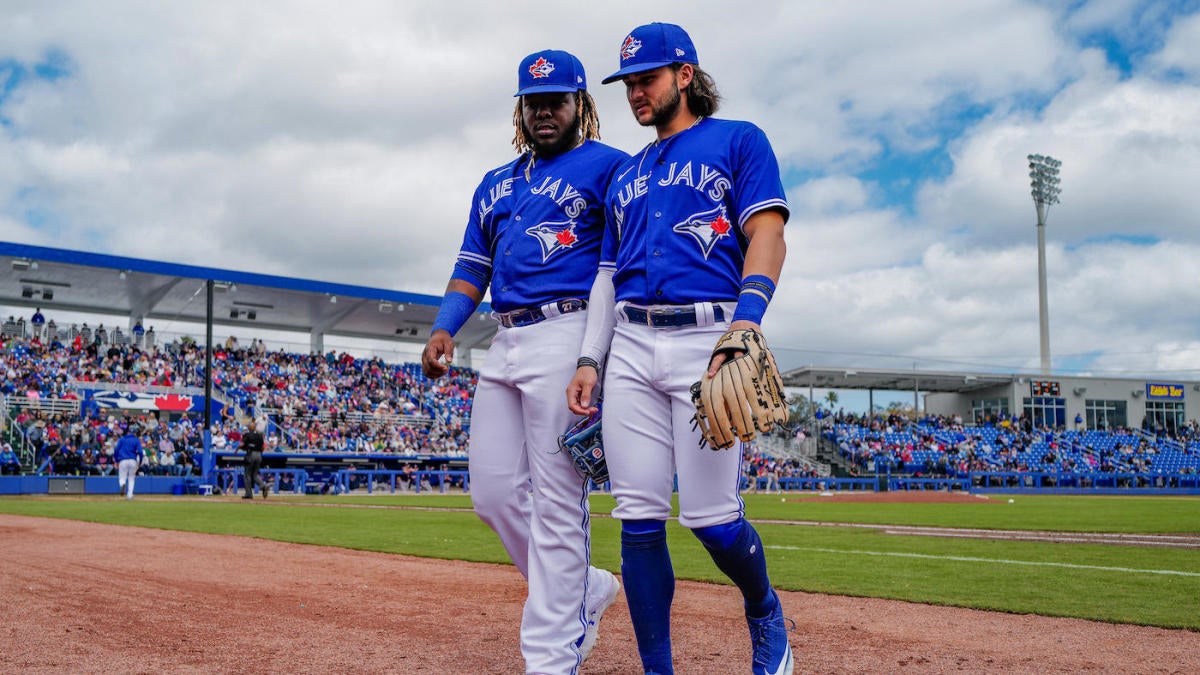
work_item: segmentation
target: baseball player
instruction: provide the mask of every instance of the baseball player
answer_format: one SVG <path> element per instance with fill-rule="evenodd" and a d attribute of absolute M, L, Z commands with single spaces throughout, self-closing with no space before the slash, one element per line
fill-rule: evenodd
<path fill-rule="evenodd" d="M 712 118 L 720 98 L 710 77 L 700 69 L 691 38 L 679 25 L 655 23 L 635 28 L 620 45 L 620 69 L 603 82 L 624 81 L 629 104 L 639 125 L 655 128 L 658 137 L 617 170 L 605 201 L 610 215 L 576 374 L 567 389 L 569 406 L 579 415 L 590 411 L 600 363 L 607 352 L 602 419 L 606 455 L 616 507 L 612 515 L 622 522 L 622 578 L 645 672 L 672 673 L 670 621 L 674 576 L 666 541 L 665 523 L 670 514 L 673 478 L 678 478 L 679 519 L 704 545 L 716 564 L 742 590 L 753 649 L 753 673 L 792 673 L 792 657 L 780 601 L 769 581 L 762 543 L 755 529 L 745 520 L 739 492 L 741 447 L 716 452 L 700 445 L 701 435 L 691 424 L 695 410 L 689 388 L 703 377 L 712 377 L 725 357 L 712 355 L 717 340 L 729 329 L 758 328 L 780 273 L 785 253 L 783 233 L 788 209 L 776 159 L 764 132 L 750 123 Z"/>
<path fill-rule="evenodd" d="M 137 424 L 131 423 L 125 426 L 124 433 L 114 447 L 113 456 L 118 465 L 119 492 L 128 500 L 133 500 L 135 478 L 138 470 L 145 458 L 145 454 L 140 440 L 138 436 L 139 428 Z"/>
<path fill-rule="evenodd" d="M 475 192 L 460 252 L 422 358 L 424 373 L 433 379 L 446 373 L 454 352 L 453 336 L 473 313 L 488 288 L 499 327 L 480 372 L 472 409 L 469 457 L 473 507 L 480 518 L 498 534 L 512 561 L 529 582 L 521 629 L 521 647 L 528 673 L 575 673 L 594 645 L 598 621 L 620 590 L 614 574 L 590 566 L 588 487 L 575 471 L 570 457 L 558 450 L 557 437 L 574 421 L 561 396 L 572 375 L 586 321 L 587 296 L 596 273 L 604 227 L 604 194 L 615 167 L 628 159 L 628 155 L 598 142 L 598 120 L 580 60 L 565 51 L 549 50 L 528 55 L 519 65 L 514 145 L 521 156 L 486 174 Z"/>

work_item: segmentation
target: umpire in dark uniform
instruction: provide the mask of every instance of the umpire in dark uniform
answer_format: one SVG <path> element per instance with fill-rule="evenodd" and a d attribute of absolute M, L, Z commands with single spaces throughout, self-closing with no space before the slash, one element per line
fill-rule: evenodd
<path fill-rule="evenodd" d="M 264 437 L 257 429 L 256 419 L 251 418 L 248 423 L 248 429 L 242 437 L 241 448 L 245 453 L 244 470 L 245 493 L 242 499 L 253 499 L 253 486 L 257 483 L 265 500 L 269 496 L 269 486 L 260 474 L 264 448 Z"/>

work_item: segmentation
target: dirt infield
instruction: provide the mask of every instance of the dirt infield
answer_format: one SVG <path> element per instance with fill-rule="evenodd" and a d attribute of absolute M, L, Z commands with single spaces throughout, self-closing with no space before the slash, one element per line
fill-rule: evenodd
<path fill-rule="evenodd" d="M 277 672 L 520 673 L 524 669 L 517 643 L 524 583 L 512 567 L 426 559 L 253 539 L 0 515 L 1 671 L 38 673 Z M 1200 671 L 1200 633 L 960 609 L 881 600 L 783 592 L 784 608 L 797 624 L 792 640 L 800 673 L 885 672 L 1131 672 L 1186 673 Z M 678 673 L 727 673 L 748 671 L 749 651 L 738 594 L 730 587 L 682 582 L 677 587 L 673 631 Z M 584 673 L 640 673 L 627 611 L 622 597 L 604 618 L 599 644 Z"/>

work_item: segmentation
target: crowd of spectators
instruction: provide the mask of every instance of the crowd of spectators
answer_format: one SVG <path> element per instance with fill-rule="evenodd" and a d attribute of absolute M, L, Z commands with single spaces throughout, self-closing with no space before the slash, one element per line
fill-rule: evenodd
<path fill-rule="evenodd" d="M 906 473 L 919 477 L 965 477 L 972 473 L 986 472 L 1133 473 L 1163 472 L 1194 474 L 1200 466 L 1200 426 L 1193 420 L 1169 435 L 1163 428 L 1152 434 L 1149 424 L 1141 433 L 1124 428 L 1102 431 L 1035 426 L 1026 416 L 1006 417 L 967 426 L 959 416 L 928 415 L 915 420 L 901 415 L 866 416 L 838 413 L 823 420 L 823 435 L 837 443 L 841 455 L 850 465 L 852 474 L 865 474 L 881 470 Z"/>
<path fill-rule="evenodd" d="M 197 473 L 194 456 L 200 445 L 200 426 L 185 417 L 177 421 L 161 423 L 154 414 L 85 417 L 65 415 L 61 413 L 48 414 L 36 409 L 17 412 L 13 420 L 16 429 L 21 430 L 33 451 L 37 472 L 61 475 L 115 475 L 114 446 L 128 424 L 136 424 L 146 456 L 141 473 L 148 475 L 190 475 Z M 11 452 L 11 445 L 5 440 L 5 450 Z"/>
<path fill-rule="evenodd" d="M 452 455 L 465 455 L 471 399 L 478 377 L 474 370 L 457 367 L 438 381 L 427 380 L 416 363 L 390 364 L 378 358 L 362 359 L 346 353 L 306 354 L 269 350 L 258 338 L 243 346 L 233 336 L 213 349 L 213 380 L 217 398 L 229 402 L 212 423 L 212 445 L 218 450 L 236 450 L 244 421 L 252 416 L 264 422 L 270 451 Z M 110 451 L 114 424 L 126 420 L 132 411 L 101 410 L 80 397 L 80 389 L 114 384 L 130 390 L 167 392 L 204 386 L 205 348 L 185 337 L 157 345 L 152 328 L 119 340 L 119 331 L 75 325 L 64 331 L 50 329 L 51 323 L 9 318 L 0 337 L 0 393 L 21 403 L 13 425 L 37 452 L 39 465 L 49 461 L 72 472 L 107 474 L 113 470 Z M 202 431 L 198 415 L 142 415 L 143 445 L 154 450 L 148 472 L 173 473 L 185 464 L 199 447 Z M 48 414 L 39 409 L 54 401 L 79 402 L 79 414 Z M 177 447 L 159 457 L 158 448 L 169 443 Z"/>
<path fill-rule="evenodd" d="M 466 454 L 470 407 L 478 376 L 475 370 L 457 367 L 435 382 L 424 377 L 417 363 L 393 363 L 336 352 L 306 354 L 270 349 L 258 338 L 244 345 L 231 336 L 213 349 L 213 385 L 227 404 L 212 423 L 212 445 L 219 451 L 237 450 L 244 421 L 251 417 L 262 420 L 269 452 L 398 454 L 405 456 Z M 127 334 L 114 327 L 74 325 L 61 330 L 37 311 L 30 321 L 9 316 L 0 329 L 0 394 L 26 402 L 11 422 L 34 451 L 38 466 L 62 473 L 105 475 L 116 471 L 111 454 L 118 424 L 137 421 L 148 458 L 146 474 L 177 475 L 193 472 L 203 432 L 198 415 L 103 411 L 80 400 L 79 389 L 114 384 L 135 390 L 176 391 L 204 386 L 205 349 L 194 341 L 183 337 L 159 345 L 153 331 L 137 325 Z M 865 416 L 841 412 L 822 416 L 822 434 L 836 442 L 853 475 L 873 472 L 880 463 L 893 470 L 932 477 L 996 471 L 1141 472 L 1155 470 L 1163 445 L 1155 439 L 1173 439 L 1194 462 L 1183 462 L 1180 472 L 1195 472 L 1200 465 L 1200 423 L 1193 421 L 1174 429 L 1143 421 L 1143 434 L 1121 428 L 1098 432 L 1057 428 L 1037 427 L 1026 416 L 1001 416 L 967 425 L 957 416 L 929 415 L 916 419 L 897 414 Z M 815 477 L 813 468 L 800 460 L 774 458 L 750 443 L 745 450 L 743 488 L 777 490 L 780 478 Z M 0 444 L 0 472 L 13 473 L 21 468 L 10 443 Z M 43 412 L 37 403 L 56 400 L 81 403 L 76 414 Z"/>
<path fill-rule="evenodd" d="M 763 452 L 756 443 L 748 443 L 744 445 L 743 454 L 741 489 L 747 492 L 755 493 L 761 490 L 769 494 L 781 492 L 780 478 L 819 478 L 817 470 L 805 461 L 797 458 L 779 458 Z"/>
<path fill-rule="evenodd" d="M 295 450 L 447 455 L 465 454 L 471 399 L 478 378 L 475 370 L 454 367 L 448 375 L 435 381 L 425 378 L 416 363 L 386 363 L 381 358 L 361 359 L 347 353 L 303 354 L 267 350 L 263 342 L 255 340 L 247 347 L 241 347 L 235 338 L 230 338 L 214 352 L 214 383 L 241 409 L 257 417 L 270 419 L 269 432 L 276 444 Z M 193 342 L 178 344 L 178 351 L 190 380 L 203 377 L 203 349 Z"/>

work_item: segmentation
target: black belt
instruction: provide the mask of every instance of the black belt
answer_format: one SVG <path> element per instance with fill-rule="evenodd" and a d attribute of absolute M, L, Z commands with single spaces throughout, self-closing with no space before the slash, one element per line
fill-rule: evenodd
<path fill-rule="evenodd" d="M 694 306 L 672 308 L 642 309 L 626 305 L 623 310 L 624 314 L 630 323 L 657 328 L 669 328 L 694 326 L 698 324 L 697 313 Z M 714 323 L 720 323 L 724 321 L 724 312 L 723 307 L 713 304 L 713 315 Z"/>
<path fill-rule="evenodd" d="M 508 312 L 495 314 L 501 325 L 508 328 L 525 326 L 535 324 L 549 318 L 543 310 L 542 306 L 518 309 Z M 588 301 L 581 299 L 569 298 L 559 300 L 552 304 L 557 307 L 559 315 L 571 313 L 585 309 Z"/>

